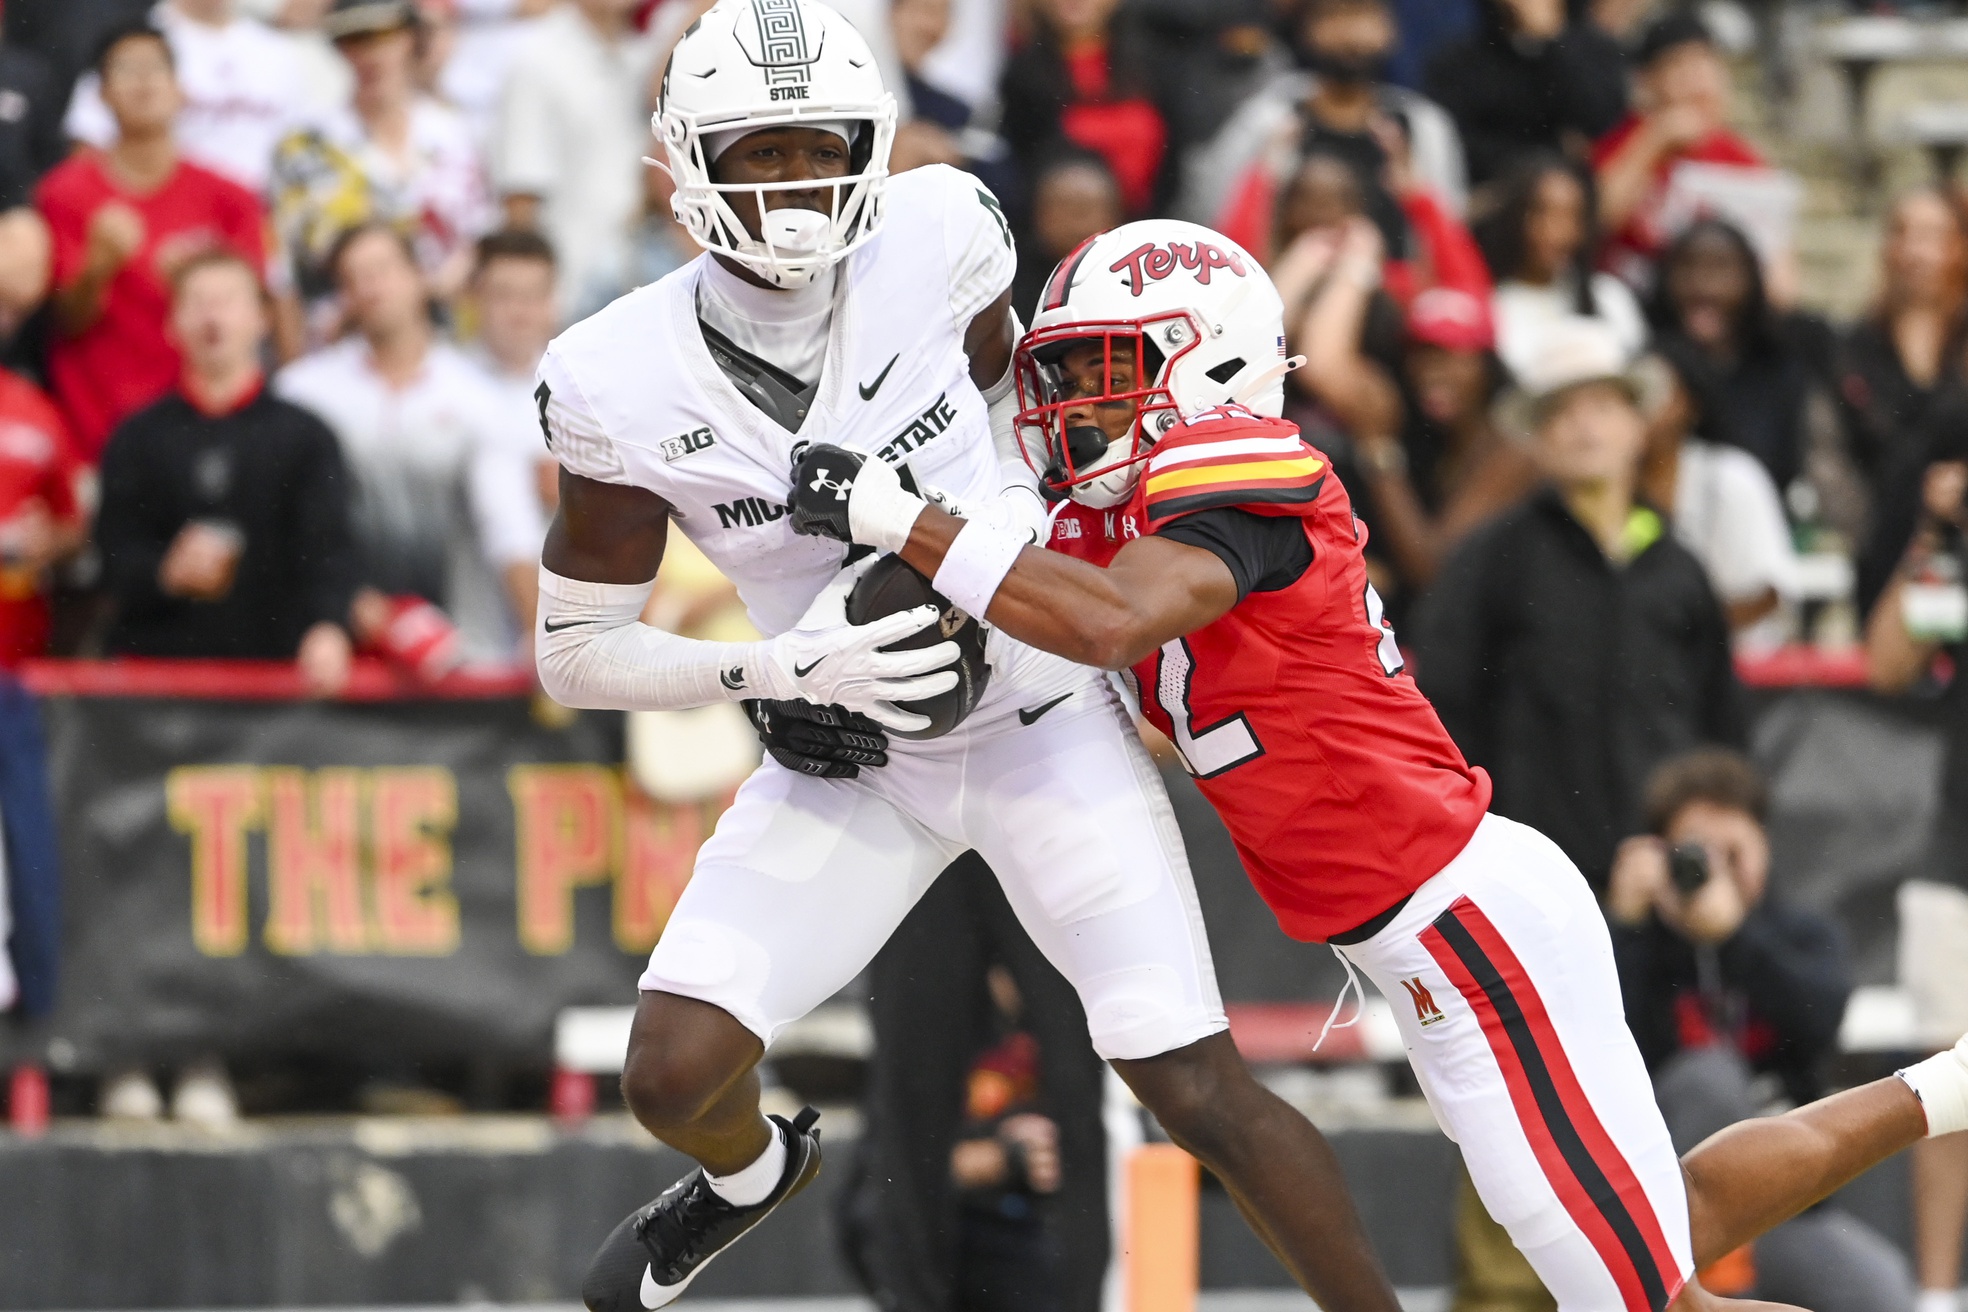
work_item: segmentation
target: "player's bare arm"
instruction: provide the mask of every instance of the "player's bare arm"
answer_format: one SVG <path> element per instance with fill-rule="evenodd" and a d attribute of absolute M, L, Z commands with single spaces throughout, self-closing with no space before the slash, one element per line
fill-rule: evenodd
<path fill-rule="evenodd" d="M 560 506 L 545 541 L 541 561 L 547 569 L 566 578 L 605 584 L 642 584 L 654 579 L 665 552 L 671 508 L 663 498 L 645 489 L 591 480 L 563 469 L 559 472 Z"/>
<path fill-rule="evenodd" d="M 990 390 L 1007 378 L 1018 337 L 1017 319 L 1011 308 L 1011 290 L 1007 289 L 973 318 L 967 328 L 964 339 L 964 350 L 970 362 L 971 379 L 981 389 Z"/>
<path fill-rule="evenodd" d="M 1236 582 L 1228 567 L 1211 551 L 1151 535 L 1129 543 L 1106 569 L 1035 547 L 1023 550 L 991 600 L 985 618 L 1019 640 L 1078 662 L 1110 670 L 1127 669 L 1167 642 L 1201 628 L 1229 611 L 1239 600 Z M 901 556 L 929 578 L 935 576 L 965 522 L 929 506 L 921 512 Z"/>

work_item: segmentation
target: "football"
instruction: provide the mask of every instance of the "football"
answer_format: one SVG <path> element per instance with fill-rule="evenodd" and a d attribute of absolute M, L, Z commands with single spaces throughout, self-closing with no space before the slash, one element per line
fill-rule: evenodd
<path fill-rule="evenodd" d="M 958 672 L 958 683 L 951 690 L 926 700 L 897 703 L 902 709 L 931 719 L 930 727 L 910 732 L 887 731 L 893 736 L 913 740 L 935 739 L 951 731 L 975 709 L 987 688 L 991 672 L 985 653 L 985 634 L 982 624 L 935 591 L 930 581 L 896 554 L 885 555 L 874 563 L 855 584 L 846 602 L 846 619 L 857 626 L 929 603 L 940 609 L 941 621 L 887 647 L 883 650 L 913 650 L 951 639 L 959 646 L 959 657 L 949 668 Z"/>

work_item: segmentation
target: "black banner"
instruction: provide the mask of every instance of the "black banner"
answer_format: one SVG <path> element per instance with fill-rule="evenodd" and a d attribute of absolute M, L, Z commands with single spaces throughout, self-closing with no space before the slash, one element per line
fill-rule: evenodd
<path fill-rule="evenodd" d="M 719 807 L 656 805 L 623 784 L 619 716 L 588 713 L 559 728 L 536 724 L 524 699 L 327 704 L 73 697 L 44 703 L 65 870 L 65 953 L 57 1012 L 35 1043 L 91 1070 L 110 1062 L 175 1060 L 203 1050 L 231 1056 L 303 1053 L 367 1060 L 467 1057 L 540 1064 L 548 1056 L 553 1015 L 568 1004 L 624 1004 Z"/>

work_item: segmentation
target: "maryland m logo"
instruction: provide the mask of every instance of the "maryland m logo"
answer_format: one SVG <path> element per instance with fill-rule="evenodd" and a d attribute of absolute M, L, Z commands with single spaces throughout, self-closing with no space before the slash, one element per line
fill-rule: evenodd
<path fill-rule="evenodd" d="M 1424 1028 L 1445 1019 L 1444 1014 L 1434 1000 L 1430 991 L 1420 978 L 1416 978 L 1400 981 L 1414 1005 L 1418 1022 Z"/>

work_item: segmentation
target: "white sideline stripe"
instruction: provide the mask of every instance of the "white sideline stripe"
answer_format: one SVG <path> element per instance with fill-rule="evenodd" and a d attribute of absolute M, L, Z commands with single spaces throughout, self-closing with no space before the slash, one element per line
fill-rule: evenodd
<path fill-rule="evenodd" d="M 1185 445 L 1152 458 L 1149 463 L 1150 472 L 1157 472 L 1184 464 L 1203 460 L 1236 455 L 1259 454 L 1296 453 L 1305 444 L 1297 437 L 1285 438 L 1248 438 L 1193 445 Z"/>

